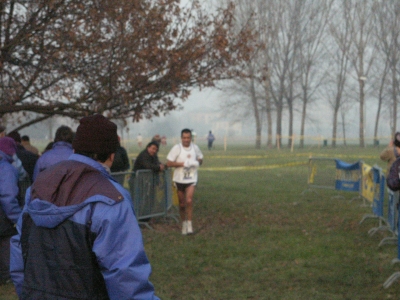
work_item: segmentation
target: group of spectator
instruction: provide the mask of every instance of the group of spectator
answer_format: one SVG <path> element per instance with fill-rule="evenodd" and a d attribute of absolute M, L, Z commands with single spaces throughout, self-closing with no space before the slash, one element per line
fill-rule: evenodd
<path fill-rule="evenodd" d="M 149 280 L 151 268 L 145 253 L 141 233 L 133 209 L 130 194 L 123 186 L 124 177 L 115 177 L 116 173 L 127 171 L 130 167 L 127 151 L 121 146 L 116 125 L 99 114 L 82 118 L 76 132 L 67 126 L 59 126 L 53 142 L 49 143 L 41 155 L 36 147 L 31 145 L 28 136 L 21 137 L 17 130 L 6 134 L 6 127 L 0 127 L 0 284 L 12 280 L 20 299 L 158 299 Z M 167 156 L 167 163 L 161 163 L 157 155 L 162 139 L 156 136 L 135 159 L 133 171 L 148 169 L 159 172 L 169 167 L 175 168 L 173 178 L 177 190 L 183 235 L 193 234 L 193 197 L 197 179 L 197 170 L 204 158 L 199 148 L 193 141 L 192 131 L 184 128 L 181 132 L 181 142 L 172 147 Z M 28 181 L 30 185 L 26 192 L 26 197 L 21 198 L 19 185 L 20 181 Z M 63 270 L 63 274 L 59 275 L 58 270 Z"/>
<path fill-rule="evenodd" d="M 25 200 L 24 190 L 33 183 L 39 172 L 43 170 L 51 165 L 68 158 L 73 152 L 71 144 L 73 137 L 73 132 L 68 126 L 62 126 L 57 130 L 52 150 L 47 151 L 40 156 L 39 150 L 30 143 L 29 136 L 25 135 L 21 137 L 18 131 L 12 131 L 6 134 L 6 126 L 0 126 L 0 142 L 1 170 L 0 197 L 1 207 L 0 212 L 3 216 L 0 226 L 0 246 L 0 283 L 6 282 L 10 279 L 9 270 L 10 237 L 16 233 L 15 228 L 7 228 L 17 221 L 13 216 L 17 210 L 20 213 Z M 8 226 L 3 228 L 4 224 Z"/>
<path fill-rule="evenodd" d="M 82 118 L 75 133 L 67 126 L 58 127 L 54 140 L 41 155 L 25 148 L 17 131 L 6 135 L 3 127 L 0 138 L 0 284 L 13 280 L 19 299 L 158 299 L 149 280 L 151 268 L 145 253 L 141 233 L 134 214 L 129 193 L 111 177 L 114 162 L 129 168 L 129 160 L 119 159 L 120 144 L 116 125 L 99 114 Z M 25 202 L 23 206 L 18 201 L 18 183 L 24 175 L 23 169 L 31 185 L 26 192 Z M 126 151 L 121 151 L 121 157 L 127 156 Z"/>

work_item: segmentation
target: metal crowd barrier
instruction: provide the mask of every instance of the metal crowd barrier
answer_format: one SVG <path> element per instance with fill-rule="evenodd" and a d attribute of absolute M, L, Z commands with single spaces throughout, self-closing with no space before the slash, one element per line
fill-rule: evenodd
<path fill-rule="evenodd" d="M 367 193 L 370 189 L 372 192 L 372 199 L 367 199 L 372 201 L 372 214 L 368 214 L 364 215 L 360 223 L 369 218 L 378 219 L 379 222 L 377 227 L 371 228 L 367 233 L 372 236 L 374 234 L 379 231 L 390 231 L 394 230 L 390 224 L 390 200 L 389 205 L 388 215 L 385 219 L 384 214 L 384 203 L 386 184 L 386 178 L 384 174 L 380 168 L 375 166 L 369 170 L 369 174 L 372 175 L 372 180 L 369 184 L 367 178 L 363 178 L 363 189 L 367 190 Z M 389 238 L 385 238 L 380 242 L 379 246 L 383 245 Z M 364 197 L 369 198 L 365 194 Z M 389 196 L 391 195 L 389 192 Z"/>
<path fill-rule="evenodd" d="M 166 171 L 156 173 L 150 170 L 141 170 L 134 172 L 117 172 L 111 173 L 112 177 L 130 192 L 134 210 L 138 222 L 150 228 L 148 222 L 151 218 L 160 217 L 171 217 L 177 221 L 177 213 L 174 209 L 172 198 L 172 180 L 171 169 L 164 170 Z M 25 197 L 27 189 L 31 186 L 31 181 L 27 179 L 18 182 L 19 189 L 18 200 L 21 207 L 23 207 L 25 203 Z"/>
<path fill-rule="evenodd" d="M 342 191 L 354 191 L 359 193 L 359 197 L 368 202 L 372 208 L 372 213 L 364 215 L 360 223 L 369 218 L 377 219 L 379 223 L 368 231 L 369 235 L 373 235 L 376 231 L 389 231 L 391 235 L 382 239 L 378 247 L 387 244 L 397 244 L 397 257 L 392 260 L 392 264 L 400 263 L 400 239 L 399 235 L 400 227 L 400 193 L 392 191 L 386 187 L 386 179 L 384 174 L 380 168 L 376 166 L 371 167 L 360 160 L 352 165 L 333 158 L 309 158 L 308 189 L 312 190 L 316 188 L 341 190 Z M 400 279 L 400 271 L 394 273 L 384 282 L 383 287 L 387 288 L 396 281 Z M 388 200 L 386 214 L 384 209 L 386 197 Z M 385 196 L 386 189 L 388 196 Z"/>
<path fill-rule="evenodd" d="M 315 189 L 330 189 L 340 191 L 357 192 L 361 195 L 360 184 L 362 176 L 361 167 L 362 163 L 361 161 L 351 164 L 344 162 L 334 158 L 316 158 L 310 157 L 308 165 L 308 175 L 307 180 L 308 188 L 301 193 L 303 194 L 307 191 L 315 191 Z"/>
<path fill-rule="evenodd" d="M 332 158 L 309 158 L 308 169 L 308 189 L 311 190 L 315 188 L 328 189 L 335 189 L 336 177 L 336 169 L 335 160 Z"/>
<path fill-rule="evenodd" d="M 151 218 L 162 217 L 171 217 L 176 219 L 175 214 L 171 212 L 173 204 L 172 203 L 172 185 L 171 170 L 168 169 L 162 172 L 154 172 L 151 170 L 139 170 L 135 172 L 119 172 L 111 173 L 111 176 L 130 192 L 136 217 L 139 223 L 151 228 L 148 223 Z"/>
<path fill-rule="evenodd" d="M 384 282 L 383 286 L 385 289 L 389 287 L 396 281 L 399 279 L 400 279 L 400 272 L 398 271 L 396 272 L 395 272 Z M 392 265 L 400 262 L 400 240 L 398 236 L 397 238 L 397 256 L 396 258 L 392 260 Z M 396 204 L 396 210 L 397 220 L 400 220 L 400 211 Z M 397 233 L 399 232 L 400 228 L 400 222 L 397 221 Z M 399 201 L 397 196 L 397 198 L 397 204 Z M 398 197 L 398 195 L 400 194 L 396 193 Z"/>

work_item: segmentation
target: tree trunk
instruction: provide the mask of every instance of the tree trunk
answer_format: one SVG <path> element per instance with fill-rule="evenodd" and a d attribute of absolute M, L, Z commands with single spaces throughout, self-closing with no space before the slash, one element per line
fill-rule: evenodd
<path fill-rule="evenodd" d="M 343 113 L 341 114 L 342 118 L 342 128 L 343 138 L 343 142 L 344 146 L 347 146 L 346 137 L 346 129 L 345 125 L 346 127 L 345 120 L 345 113 Z"/>
<path fill-rule="evenodd" d="M 304 148 L 304 143 L 305 125 L 306 116 L 307 102 L 305 97 L 303 100 L 302 110 L 301 121 L 300 138 L 300 148 Z"/>
<path fill-rule="evenodd" d="M 254 116 L 256 124 L 256 139 L 255 148 L 260 150 L 261 146 L 261 140 L 262 124 L 260 116 L 256 93 L 255 90 L 255 86 L 254 77 L 252 76 L 250 79 L 250 87 L 252 106 L 253 106 Z M 251 67 L 251 73 L 253 74 L 253 71 Z"/>
<path fill-rule="evenodd" d="M 334 110 L 333 114 L 333 118 L 332 139 L 332 147 L 335 148 L 336 148 L 337 137 L 337 133 L 338 117 L 338 110 L 337 106 Z"/>
<path fill-rule="evenodd" d="M 393 127 L 391 129 L 391 136 L 395 136 L 394 135 L 397 130 L 397 93 L 398 89 L 397 82 L 396 69 L 391 67 L 392 71 L 392 116 L 392 122 Z"/>
<path fill-rule="evenodd" d="M 365 132 L 364 115 L 364 108 L 365 102 L 364 104 L 365 99 L 364 88 L 364 82 L 365 80 L 363 78 L 359 80 L 360 94 L 360 110 L 359 114 L 360 118 L 359 122 L 359 133 L 360 143 L 360 147 L 365 147 L 365 143 L 364 136 Z"/>
<path fill-rule="evenodd" d="M 288 147 L 290 148 L 292 143 L 293 135 L 293 121 L 294 117 L 293 110 L 293 103 L 291 99 L 289 102 L 288 100 L 288 106 L 289 118 L 289 122 L 288 135 L 289 133 L 288 142 Z"/>
<path fill-rule="evenodd" d="M 276 146 L 279 147 L 277 146 L 281 147 L 282 145 L 282 117 L 283 109 L 282 104 L 278 104 L 280 105 L 276 105 L 276 110 L 277 108 L 276 115 L 277 116 L 276 123 Z"/>
<path fill-rule="evenodd" d="M 267 119 L 267 145 L 266 143 L 267 148 L 272 148 L 273 144 L 272 135 L 273 135 L 272 126 L 272 107 L 270 91 L 270 75 L 268 67 L 266 72 L 265 75 L 264 87 L 265 95 L 266 115 Z"/>

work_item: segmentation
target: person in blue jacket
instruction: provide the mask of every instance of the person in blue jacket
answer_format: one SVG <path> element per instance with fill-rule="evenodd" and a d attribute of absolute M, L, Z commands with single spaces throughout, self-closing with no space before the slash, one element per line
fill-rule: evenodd
<path fill-rule="evenodd" d="M 11 236 L 16 234 L 17 232 L 14 225 L 16 224 L 21 212 L 17 197 L 18 195 L 18 170 L 11 164 L 13 160 L 12 157 L 16 152 L 16 143 L 12 138 L 6 137 L 2 137 L 0 140 L 0 285 L 10 280 L 10 274 L 9 270 L 10 266 L 10 240 Z"/>
<path fill-rule="evenodd" d="M 101 115 L 94 115 L 81 119 L 72 145 L 75 153 L 66 160 L 52 166 L 39 173 L 35 181 L 27 192 L 26 203 L 17 225 L 18 234 L 11 238 L 11 276 L 20 299 L 159 299 L 155 294 L 153 285 L 149 280 L 151 266 L 145 253 L 141 233 L 133 209 L 129 193 L 110 176 L 109 171 L 118 145 L 117 126 Z"/>
<path fill-rule="evenodd" d="M 54 142 L 51 149 L 45 152 L 40 156 L 35 165 L 33 173 L 33 180 L 35 180 L 39 172 L 40 172 L 52 165 L 64 160 L 68 159 L 73 152 L 72 143 L 74 136 L 72 129 L 68 126 L 62 125 L 57 130 L 55 135 Z"/>

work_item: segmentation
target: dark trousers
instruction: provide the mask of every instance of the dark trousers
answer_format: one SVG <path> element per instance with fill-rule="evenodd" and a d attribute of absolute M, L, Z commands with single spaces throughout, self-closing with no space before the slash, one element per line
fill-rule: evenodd
<path fill-rule="evenodd" d="M 0 238 L 0 285 L 9 279 L 10 279 L 10 274 L 9 270 L 10 266 L 10 240 L 11 236 L 3 237 L 2 235 Z"/>

